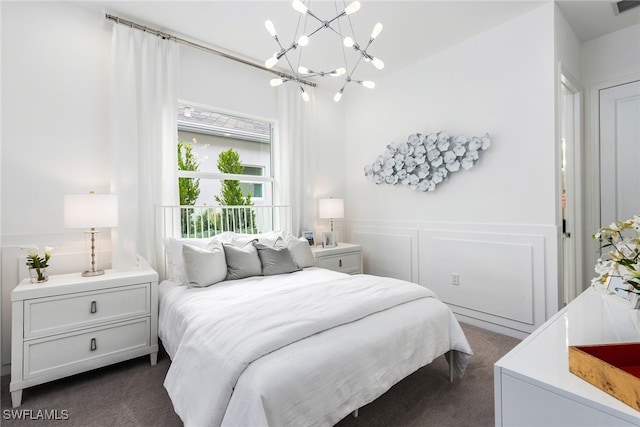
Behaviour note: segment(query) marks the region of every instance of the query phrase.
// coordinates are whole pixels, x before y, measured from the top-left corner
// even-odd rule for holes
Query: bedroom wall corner
[[[533,10],[423,60],[379,82],[376,89],[351,100],[347,112],[347,199],[354,207],[349,216],[351,241],[364,244],[365,272],[405,278],[440,290],[458,315],[491,329],[518,336],[531,332],[558,310],[558,240],[556,186],[554,3],[545,3]],[[437,132],[441,129],[455,135],[475,136],[488,132],[492,135],[492,146],[482,153],[474,168],[456,173],[432,193],[413,191],[404,186],[376,185],[364,178],[363,168],[383,152],[388,142],[404,142],[409,134]],[[513,309],[526,307],[526,319],[504,311],[503,304],[511,304]],[[495,267],[501,263],[521,266],[524,273],[517,277],[514,271]],[[467,285],[451,285],[452,273],[458,273],[460,282]],[[460,253],[459,267],[452,264]]]

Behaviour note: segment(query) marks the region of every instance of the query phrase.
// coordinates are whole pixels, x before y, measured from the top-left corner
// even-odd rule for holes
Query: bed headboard
[[[291,231],[292,223],[290,206],[275,205],[271,206],[157,206],[156,227],[157,232],[156,244],[164,248],[163,238],[167,237],[186,238],[208,238],[227,231],[246,234],[257,234],[272,231],[281,231],[288,235]],[[161,279],[166,278],[167,267],[166,252],[164,258],[164,262],[156,267]]]

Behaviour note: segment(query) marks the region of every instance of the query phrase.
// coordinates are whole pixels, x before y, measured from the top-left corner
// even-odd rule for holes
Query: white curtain
[[[315,145],[313,128],[314,106],[314,95],[312,91],[307,89],[311,99],[306,103],[300,96],[300,90],[298,86],[292,83],[283,85],[278,88],[278,108],[277,112],[278,128],[277,142],[274,148],[274,156],[277,163],[275,169],[275,204],[291,206],[292,218],[292,234],[300,236],[302,229],[312,230],[315,222],[315,185],[314,180],[315,172]]]
[[[120,270],[136,267],[138,253],[156,268],[162,263],[162,242],[156,242],[156,206],[177,204],[177,127],[176,120],[177,106],[176,81],[178,66],[178,43],[122,25],[113,23],[111,77],[111,106],[112,192],[118,195],[119,211],[119,224],[112,234],[113,267]]]

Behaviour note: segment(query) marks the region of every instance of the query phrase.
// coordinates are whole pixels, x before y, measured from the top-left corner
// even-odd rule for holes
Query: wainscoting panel
[[[350,242],[363,244],[365,273],[398,278],[415,282],[434,290],[440,299],[444,301],[461,320],[492,330],[521,338],[534,330],[558,310],[557,228],[552,226],[501,224],[406,222],[365,220],[349,222]]]
[[[381,232],[353,232],[352,242],[363,245],[364,259],[364,272],[368,274],[387,277],[392,277],[409,281],[414,281],[413,273],[414,255],[413,244],[416,240],[413,236],[409,235],[388,234]]]
[[[512,327],[529,329],[538,321],[544,318],[544,237],[536,235],[485,233],[422,229],[420,233],[420,275],[422,284],[434,290],[442,300],[451,306],[457,312]]]

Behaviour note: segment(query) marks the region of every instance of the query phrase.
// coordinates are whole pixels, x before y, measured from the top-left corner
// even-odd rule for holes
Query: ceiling
[[[624,28],[636,24],[640,24],[640,6],[618,15],[615,6],[616,1],[588,1],[566,0],[564,1],[557,1],[558,6],[581,42],[586,42],[604,35]]]
[[[370,54],[383,60],[386,67],[378,71],[370,64],[360,63],[354,76],[361,80],[376,80],[470,37],[525,13],[545,3],[541,1],[514,0],[508,1],[389,1],[363,0],[361,10],[349,16],[356,40],[364,46],[372,29],[377,22],[383,23],[384,29],[368,50]],[[300,28],[304,28],[304,16],[292,9],[290,1],[118,1],[104,0],[87,4],[105,12],[209,46],[261,64],[280,49],[263,26],[267,19],[273,20],[282,45],[289,46],[302,32],[296,28],[300,17]],[[582,42],[625,27],[640,22],[640,7],[616,17],[610,1],[558,1],[559,6],[577,35]],[[359,55],[351,49],[343,50],[340,38],[324,28],[311,38],[310,45],[290,55],[293,68],[303,65],[315,70],[327,71],[344,65],[346,56],[348,70],[354,66]],[[317,0],[310,3],[308,8],[323,20],[329,20],[337,15],[335,1]],[[318,27],[317,22],[309,17],[305,34]],[[341,17],[342,33],[348,34],[349,21]],[[276,67],[290,73],[285,61],[281,60]],[[351,1],[338,0],[339,12]]]

